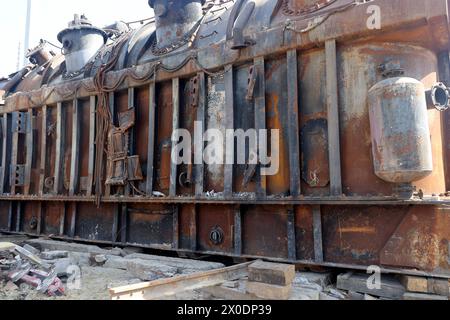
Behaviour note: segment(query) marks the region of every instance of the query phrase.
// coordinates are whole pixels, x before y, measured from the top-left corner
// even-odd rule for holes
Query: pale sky
[[[67,27],[68,22],[73,19],[74,13],[85,14],[90,21],[95,25],[102,27],[113,23],[116,21],[123,21],[128,22],[148,18],[153,16],[153,12],[148,5],[148,0],[32,0],[32,10],[30,43],[30,47],[34,47],[38,44],[40,39],[45,39],[57,45],[60,45],[56,38],[58,32]],[[18,56],[19,41],[21,44],[21,63],[23,60],[23,50],[27,0],[0,0],[0,27],[1,33],[0,37],[1,41],[0,48],[0,77],[8,75],[16,71]],[[56,51],[59,49],[52,49]]]

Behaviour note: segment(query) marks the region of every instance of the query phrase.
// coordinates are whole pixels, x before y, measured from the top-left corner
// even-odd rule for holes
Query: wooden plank
[[[294,209],[290,209],[292,210],[288,210],[287,219],[287,228],[288,250],[288,259],[291,261],[296,261],[297,259],[296,239],[295,220],[295,214]]]
[[[207,94],[205,74],[206,73],[202,72],[198,74],[199,88],[199,101],[197,111],[197,121],[200,125],[199,132],[196,132],[196,136],[200,136],[203,137],[206,125],[206,108]],[[204,146],[203,139],[201,139],[202,143],[196,143],[194,144],[196,160],[195,161],[195,194],[197,198],[202,198],[204,191],[204,163],[203,158]]]
[[[69,196],[74,196],[78,190],[79,178],[79,163],[80,155],[79,157],[80,149],[80,115],[81,111],[79,105],[79,100],[75,98],[73,102],[72,129],[72,143],[71,162],[70,175]]]
[[[266,124],[266,111],[265,88],[265,62],[264,58],[256,58],[254,61],[254,66],[256,74],[255,95],[254,101],[255,105],[255,129],[259,132],[267,129]],[[267,178],[259,173],[259,180],[257,184],[257,194],[258,198],[265,198],[267,193]],[[259,139],[259,133],[258,135],[258,141]]]
[[[242,216],[241,207],[237,206],[234,211],[234,251],[235,255],[240,256],[242,255]]]
[[[11,195],[15,195],[16,193],[16,173],[18,162],[18,154],[19,132],[19,116],[20,118],[19,112],[14,112],[12,116],[13,125],[12,126],[13,131],[12,136],[12,147],[11,158],[10,175]]]
[[[60,194],[62,187],[62,168],[64,159],[65,139],[65,131],[63,127],[65,121],[63,113],[63,108],[62,103],[57,103],[57,115],[56,138],[56,150],[55,167],[54,180],[55,178],[54,185],[54,194]]]
[[[180,104],[180,78],[174,78],[172,82],[173,100],[173,110],[172,133],[179,128]],[[177,171],[178,167],[174,158],[173,160],[171,156],[171,161],[170,168],[171,166],[170,179],[170,197],[176,197],[177,191]],[[173,155],[175,148],[176,141],[172,141],[172,151],[171,155]]]
[[[172,248],[175,249],[179,249],[179,237],[180,237],[179,233],[180,229],[179,220],[179,207],[176,205],[175,204],[173,211],[173,239]]]
[[[89,126],[89,146],[88,171],[87,194],[89,196],[91,196],[93,192],[94,175],[95,165],[95,153],[96,125],[96,96],[90,96],[90,103]]]
[[[289,150],[290,176],[290,184],[291,196],[296,197],[300,196],[301,192],[300,156],[300,149],[299,118],[299,102],[298,67],[298,59],[296,50],[290,50],[287,54],[287,69],[288,85],[287,89],[288,93],[288,112]]]
[[[200,291],[217,299],[233,301],[247,301],[262,300],[262,299],[250,294],[244,293],[239,291],[224,287],[220,286],[212,286],[214,287],[209,287],[200,289]]]
[[[109,289],[112,300],[152,300],[174,295],[179,293],[222,284],[225,282],[239,279],[248,275],[248,265],[252,263],[246,263],[235,266],[188,275],[177,276],[169,279],[164,279],[116,288]]]
[[[403,299],[403,300],[412,301],[447,301],[449,300],[447,296],[436,295],[430,294],[416,293],[408,292],[404,294]]]
[[[340,139],[339,120],[338,89],[337,66],[337,59],[336,40],[330,40],[325,43],[326,65],[326,80],[328,123],[329,163],[330,161],[330,192],[332,196],[338,196],[342,195],[341,157],[340,150]]]
[[[321,206],[313,206],[313,228],[314,242],[314,246],[315,262],[317,263],[321,263],[324,261],[323,246],[322,222]]]
[[[365,293],[373,296],[391,299],[402,299],[405,292],[405,289],[401,283],[394,276],[382,275],[381,278],[380,289],[375,289],[369,288],[368,283],[369,277],[372,275],[364,274],[358,274],[348,273],[339,275],[337,279],[337,288],[341,290],[351,291],[361,293]]]
[[[45,192],[44,191],[46,175],[47,153],[47,138],[48,116],[48,110],[46,105],[45,104],[42,108],[42,120],[41,139],[40,144],[41,142],[41,149],[40,166],[39,171],[40,169],[39,188],[39,193],[42,197],[43,196]]]
[[[26,140],[26,157],[24,177],[24,195],[29,195],[31,186],[31,175],[33,162],[34,138],[34,120],[33,109],[29,109],[27,116]]]
[[[422,293],[434,294],[444,296],[450,296],[449,283],[448,279],[429,278],[412,276],[406,275],[401,276],[401,281],[407,291],[411,292]]]
[[[149,86],[149,112],[148,135],[148,142],[147,165],[146,190],[146,194],[149,196],[152,196],[154,184],[154,172],[155,140],[155,136],[156,132],[155,128],[156,112],[156,86],[155,82],[151,82]]]
[[[234,96],[233,73],[233,65],[229,65],[225,67],[225,73],[224,77],[225,85],[225,98],[226,102],[225,107],[225,130],[234,129]],[[233,196],[233,168],[235,149],[234,138],[231,145],[227,145],[226,149],[226,162],[224,168],[224,195],[225,199],[231,199]]]
[[[121,217],[121,232],[120,230],[121,236],[121,242],[125,244],[129,240],[127,239],[128,231],[128,206],[125,202],[125,204],[122,204]]]

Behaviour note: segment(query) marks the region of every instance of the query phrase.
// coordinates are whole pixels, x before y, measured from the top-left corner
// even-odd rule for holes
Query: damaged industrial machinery
[[[449,49],[450,39],[448,1],[384,0],[363,1],[345,0],[231,0],[225,1],[181,0],[177,1],[149,0],[156,18],[135,30],[120,22],[105,28],[96,27],[84,16],[77,15],[67,28],[60,32],[61,52],[51,52],[45,40],[29,53],[30,65],[0,82],[5,101],[0,107],[0,231],[97,243],[140,247],[177,252],[181,255],[207,254],[240,258],[262,258],[306,265],[362,269],[375,264],[393,272],[450,277],[450,149],[450,74]],[[172,160],[172,132],[182,128],[194,134],[194,122],[203,123],[203,129],[280,130],[279,146],[268,145],[271,153],[279,155],[280,169],[275,175],[260,175],[262,165],[176,164]],[[381,28],[368,28],[372,5],[382,12]],[[203,151],[206,146],[196,144],[192,149]]]

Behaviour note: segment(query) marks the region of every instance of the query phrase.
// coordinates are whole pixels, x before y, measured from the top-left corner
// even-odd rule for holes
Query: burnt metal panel
[[[255,94],[254,100],[255,106],[255,128],[259,133],[261,129],[262,130],[266,130],[266,96],[265,73],[265,62],[264,58],[258,58],[254,60],[254,66],[256,75]],[[267,177],[259,174],[259,178],[257,184],[257,196],[260,198],[265,198],[267,194]]]
[[[180,117],[180,78],[175,78],[172,83],[173,97],[172,123],[172,133],[179,129]],[[176,162],[172,157],[174,156],[175,144],[177,142],[172,140],[172,149],[170,160],[170,189],[169,193],[171,197],[175,197],[177,194],[177,176],[178,170]]]
[[[154,185],[154,174],[155,168],[154,164],[155,150],[155,137],[156,133],[155,129],[156,113],[156,86],[155,82],[151,82],[149,86],[149,104],[148,143],[147,168],[146,188],[146,192],[148,196],[152,196]]]
[[[233,65],[228,65],[230,66],[225,67],[225,108],[225,129],[227,130],[234,129],[234,88],[233,83],[234,79],[233,72]],[[233,195],[233,164],[228,161],[230,159],[235,159],[234,152],[235,148],[235,144],[233,140],[232,145],[225,148],[225,156],[224,181],[224,198],[231,198]]]
[[[73,196],[77,193],[79,185],[80,159],[80,129],[81,121],[80,123],[82,109],[80,110],[79,100],[75,99],[73,102],[72,127],[72,137],[71,158],[70,177],[69,196]]]

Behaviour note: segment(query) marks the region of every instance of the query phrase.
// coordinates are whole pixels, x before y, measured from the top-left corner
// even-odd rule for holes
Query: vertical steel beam
[[[173,212],[173,238],[172,249],[179,249],[179,237],[180,233],[179,232],[180,228],[179,219],[179,209],[178,205],[174,205]]]
[[[129,88],[128,91],[128,110],[132,110],[136,117],[135,100],[135,88]],[[129,138],[129,155],[134,155],[136,147],[135,142],[135,131],[136,125],[130,129]],[[125,196],[129,196],[130,194],[130,183],[134,183],[132,181],[128,181],[128,182],[125,187]]]
[[[296,245],[296,239],[295,218],[295,212],[294,208],[288,210],[287,217],[287,228],[288,250],[288,259],[291,261],[295,261],[297,260]]]
[[[40,169],[39,177],[40,175],[39,182],[39,193],[42,197],[44,194],[45,181],[46,175],[47,153],[47,136],[48,114],[48,110],[46,105],[45,104],[42,108],[42,120],[41,139],[40,144],[41,142],[41,149],[40,166],[39,171]]]
[[[118,242],[119,234],[119,228],[120,216],[119,207],[117,204],[114,208],[114,212],[112,230],[112,243],[116,243]]]
[[[78,187],[79,175],[79,163],[80,155],[79,157],[80,149],[79,147],[80,143],[80,114],[81,112],[78,99],[74,99],[73,104],[72,132],[72,144],[71,161],[70,176],[69,195],[74,196],[77,191]]]
[[[179,129],[180,102],[180,78],[174,78],[172,82],[173,100],[173,115],[172,128],[172,132]],[[172,140],[171,164],[170,181],[170,197],[176,197],[177,191],[177,166],[176,162],[173,158],[176,142]]]
[[[16,223],[15,230],[18,234],[21,230],[22,218],[22,202],[20,201],[18,201],[16,207]]]
[[[26,140],[26,158],[24,178],[24,195],[29,195],[31,186],[31,174],[33,162],[34,137],[34,125],[33,108],[28,111],[27,117]]]
[[[205,131],[206,125],[206,108],[207,94],[205,74],[204,72],[200,72],[198,77],[199,85],[199,101],[197,111],[197,121],[200,125],[200,131],[195,134],[201,134],[201,137],[198,137],[198,141],[201,141],[201,143],[195,143],[194,145],[195,151],[195,155],[199,158],[195,161],[196,163],[195,170],[195,194],[197,198],[202,198],[204,191],[204,167],[203,154],[204,150],[203,135]]]
[[[256,74],[255,95],[254,101],[255,103],[255,127],[258,133],[262,130],[266,130],[266,110],[265,87],[265,62],[264,58],[256,58],[254,61],[254,66]],[[267,194],[267,181],[266,176],[261,175],[261,169],[259,175],[259,180],[257,184],[257,194],[258,198],[265,198]],[[259,133],[258,135],[258,142],[259,140]]]
[[[8,223],[7,230],[11,232],[14,230],[12,230],[13,224],[13,208],[14,204],[11,200],[11,202],[9,202],[8,215]]]
[[[241,206],[236,206],[234,212],[234,254],[238,256],[242,256],[242,217]]]
[[[153,193],[154,181],[154,161],[155,141],[156,129],[155,131],[156,117],[156,84],[154,81],[149,84],[149,112],[148,135],[148,144],[147,159],[147,163],[146,192],[147,196],[151,197]]]
[[[325,43],[326,65],[326,81],[328,120],[329,161],[330,163],[330,192],[332,196],[338,196],[342,195],[341,159],[340,148],[340,140],[339,117],[337,67],[337,57],[336,40],[330,40]]]
[[[124,244],[126,244],[128,240],[128,236],[127,238],[128,232],[128,206],[125,202],[123,205],[122,203],[121,218],[121,242]]]
[[[234,129],[234,105],[233,66],[229,65],[225,67],[225,73],[224,77],[225,85],[225,97],[226,101],[225,112],[225,130]],[[230,146],[227,141],[226,156],[226,160],[224,170],[224,196],[227,200],[233,197],[233,168],[235,148],[234,138]]]
[[[54,182],[54,193],[58,195],[61,191],[62,181],[62,170],[64,158],[65,142],[65,131],[63,127],[65,122],[62,103],[57,103],[57,116],[56,139],[56,152]]]
[[[321,263],[324,261],[323,248],[322,222],[322,220],[321,207],[317,205],[313,207],[313,226],[314,242],[314,246],[315,262],[317,263]]]
[[[59,235],[62,236],[64,235],[65,228],[66,216],[66,204],[65,206],[64,204],[63,209],[60,215],[60,222]]]
[[[78,212],[77,203],[75,202],[71,204],[68,205],[71,205],[71,219],[69,237],[71,238],[75,238],[76,232],[77,210]],[[64,206],[64,211],[66,210]]]
[[[12,150],[11,157],[10,176],[11,194],[14,195],[16,194],[16,185],[17,179],[16,175],[17,173],[18,157],[19,131],[19,126],[20,128],[19,120],[20,116],[19,112],[14,112],[12,116],[12,120],[13,122],[12,127],[13,131],[12,136]]]
[[[88,173],[87,192],[87,196],[91,196],[93,192],[94,175],[95,165],[95,154],[96,124],[96,96],[91,96],[90,99],[89,127],[89,144],[88,167]]]
[[[111,116],[111,120],[114,125],[116,124],[116,113],[115,96],[115,92],[111,92],[108,97],[109,101],[109,107]],[[105,188],[105,195],[106,197],[110,197],[111,195],[111,185],[107,184]],[[109,165],[110,164],[107,164],[107,168]],[[109,162],[107,158],[107,163]]]
[[[195,206],[192,206],[191,216],[190,225],[190,250],[194,252],[197,250],[197,209],[198,211],[197,205],[193,205]]]
[[[4,114],[1,120],[2,122],[2,153],[0,173],[0,194],[6,193],[6,188],[9,175],[8,174],[9,170],[10,148],[10,138],[9,140],[10,132],[9,134],[10,129],[8,125],[8,118],[9,118],[8,114]]]
[[[300,156],[299,113],[299,96],[298,73],[298,65],[297,50],[290,50],[287,54],[287,71],[288,111],[289,150],[290,176],[290,184],[291,196],[296,197],[300,196],[301,192]]]
[[[36,233],[38,236],[42,234],[42,230],[43,216],[44,205],[43,202],[39,202],[38,205],[38,211],[37,224]]]

